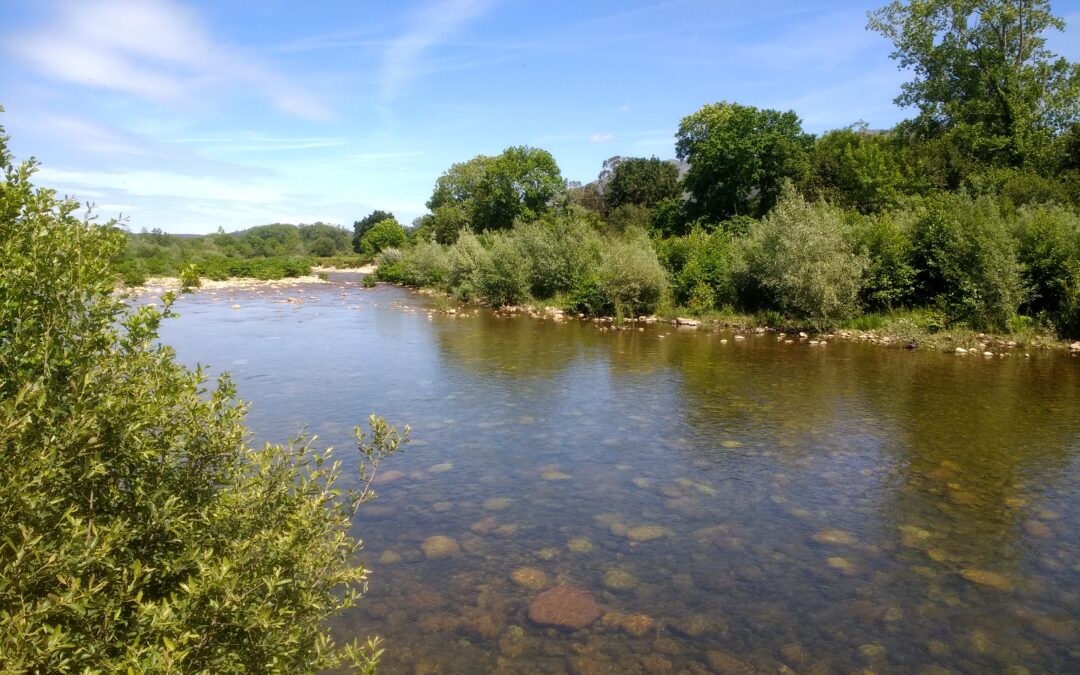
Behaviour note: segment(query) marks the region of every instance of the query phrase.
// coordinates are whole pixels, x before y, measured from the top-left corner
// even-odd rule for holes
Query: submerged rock
[[[1030,520],[1025,522],[1024,527],[1026,532],[1031,536],[1038,538],[1050,538],[1053,534],[1049,526],[1041,521],[1037,520]]]
[[[1001,574],[993,571],[972,568],[968,568],[961,571],[961,576],[968,581],[978,585],[1005,591],[1013,589],[1013,584],[1008,578]]]
[[[536,568],[530,567],[522,567],[514,570],[511,574],[512,581],[519,586],[532,590],[539,590],[544,588],[549,585],[549,579],[546,573]]]
[[[427,537],[421,545],[422,550],[428,559],[438,559],[452,556],[460,552],[460,547],[457,541],[447,536],[439,535]]]
[[[639,580],[629,571],[617,568],[611,568],[606,573],[602,583],[607,588],[614,591],[626,591],[631,590],[639,585]]]
[[[576,537],[569,540],[568,544],[568,548],[575,553],[590,553],[594,548],[594,546],[588,538],[584,537]]]
[[[507,497],[496,497],[487,499],[483,503],[483,507],[485,510],[494,511],[503,510],[507,508],[511,505],[513,500]]]
[[[440,463],[432,466],[427,470],[431,473],[435,473],[435,474],[448,472],[453,469],[453,463]]]
[[[532,622],[542,626],[550,626],[564,630],[575,631],[587,627],[600,617],[601,611],[592,594],[585,588],[574,586],[560,586],[543,592],[534,599],[528,608],[528,617]]]
[[[640,542],[650,541],[669,536],[673,533],[669,529],[658,525],[644,525],[628,528],[625,535],[630,541]]]
[[[706,653],[706,658],[709,666],[713,671],[719,675],[751,675],[756,671],[750,665],[727,653],[717,650],[711,650]]]
[[[390,470],[377,475],[372,481],[372,485],[385,485],[398,480],[405,476],[404,472],[397,470]]]
[[[604,626],[621,630],[636,638],[641,638],[653,630],[655,623],[652,618],[647,615],[641,613],[627,614],[615,611],[611,611],[604,614],[602,621]]]
[[[556,470],[546,470],[541,473],[541,477],[545,480],[554,481],[568,480],[572,478],[571,474]]]
[[[815,533],[811,538],[817,543],[829,545],[853,545],[857,543],[857,538],[851,533],[840,529],[829,528]]]

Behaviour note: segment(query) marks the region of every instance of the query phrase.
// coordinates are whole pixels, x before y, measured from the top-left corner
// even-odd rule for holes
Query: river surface
[[[363,604],[333,623],[339,637],[382,635],[387,651],[381,673],[852,673],[1080,673],[1080,360],[1059,353],[987,359],[835,341],[824,347],[659,325],[626,331],[603,331],[591,322],[429,314],[430,299],[389,285],[368,290],[344,275],[328,284],[258,291],[204,291],[178,301],[181,318],[164,323],[162,335],[185,363],[233,373],[257,440],[286,440],[305,426],[353,465],[352,429],[373,412],[413,428],[411,446],[378,469],[387,478],[355,522],[371,575]],[[532,622],[529,605],[554,585],[590,592],[604,615],[576,632]]]

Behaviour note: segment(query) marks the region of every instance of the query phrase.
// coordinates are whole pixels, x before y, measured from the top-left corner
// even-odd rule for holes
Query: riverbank
[[[879,327],[862,329],[851,327],[820,331],[796,324],[770,325],[754,315],[714,313],[697,317],[677,310],[660,314],[621,319],[609,316],[594,317],[566,311],[553,304],[525,304],[494,309],[495,314],[521,316],[544,320],[561,321],[573,320],[591,322],[601,330],[632,330],[655,324],[667,324],[681,329],[720,332],[733,332],[735,341],[750,336],[770,335],[786,343],[805,343],[812,346],[826,346],[830,341],[839,340],[863,342],[889,348],[924,349],[949,352],[962,356],[1000,357],[1029,355],[1033,351],[1065,351],[1080,357],[1080,343],[1061,340],[1052,334],[1035,329],[1005,333],[991,333],[960,329],[930,330],[918,324],[909,313],[899,312],[889,315],[873,315],[873,322]],[[459,314],[462,307],[473,306],[456,302],[445,293],[434,289],[415,289],[420,294],[437,299],[436,312]],[[863,317],[850,323],[857,324],[869,317]]]
[[[199,286],[190,289],[194,291],[207,290],[256,290],[276,288],[288,288],[311,284],[327,284],[327,280],[315,275],[305,275],[305,276],[268,280],[240,277],[221,280],[201,279]],[[159,294],[171,291],[181,291],[182,283],[178,277],[155,277],[148,279],[141,285],[124,289],[129,293],[136,296],[148,294]],[[322,270],[312,270],[317,272]]]

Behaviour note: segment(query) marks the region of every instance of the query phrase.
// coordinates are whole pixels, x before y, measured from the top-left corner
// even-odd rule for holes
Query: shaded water
[[[382,634],[388,647],[382,673],[526,673],[801,672],[1078,672],[1080,656],[1080,359],[1050,354],[984,359],[835,342],[824,348],[781,344],[766,336],[722,343],[726,335],[654,325],[643,331],[601,332],[593,324],[496,317],[482,312],[466,318],[426,314],[424,298],[390,286],[367,290],[348,281],[276,291],[204,292],[179,301],[180,320],[165,323],[162,334],[184,361],[230,370],[251,410],[249,421],[259,439],[285,439],[304,425],[350,457],[351,429],[373,412],[413,427],[414,444],[379,470],[395,472],[356,522],[372,573],[366,602],[334,624],[340,636]],[[526,614],[545,581],[587,588],[607,614],[584,630],[564,632],[535,625]],[[421,546],[436,534],[454,539],[457,552],[430,559]]]

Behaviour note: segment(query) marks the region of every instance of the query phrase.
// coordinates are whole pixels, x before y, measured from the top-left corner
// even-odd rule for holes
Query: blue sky
[[[552,151],[567,180],[594,180],[604,159],[616,155],[674,157],[674,133],[681,118],[710,102],[724,100],[798,112],[808,131],[819,132],[863,120],[880,129],[909,115],[891,104],[905,76],[888,57],[890,44],[864,29],[866,12],[885,2],[695,0],[643,1],[420,0],[416,1],[296,0],[2,0],[4,18],[0,28],[0,105],[16,157],[36,156],[44,164],[36,182],[93,203],[103,218],[123,214],[130,228],[199,233],[276,222],[331,222],[347,225],[376,208],[393,211],[405,223],[422,214],[436,178],[453,163],[522,143]],[[1070,23],[1068,33],[1051,35],[1054,50],[1080,61],[1080,0],[1053,4]]]

